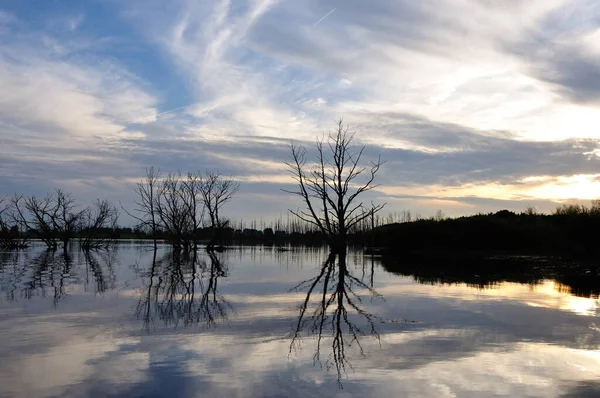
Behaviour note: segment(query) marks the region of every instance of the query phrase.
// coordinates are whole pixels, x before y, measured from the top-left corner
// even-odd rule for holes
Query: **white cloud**
[[[446,143],[457,136],[456,128],[440,133],[437,140],[418,142],[413,138],[434,123],[457,126],[487,137],[502,135],[511,139],[549,141],[572,137],[599,137],[600,110],[593,105],[594,86],[587,87],[569,74],[553,81],[554,54],[566,49],[586,54],[585,60],[600,51],[595,39],[599,32],[591,17],[597,9],[593,2],[576,0],[486,2],[471,0],[437,1],[431,4],[407,1],[366,3],[356,0],[291,2],[262,0],[203,2],[180,0],[166,6],[160,1],[114,3],[125,19],[112,22],[128,24],[141,37],[119,39],[146,41],[143,56],[173,70],[170,78],[142,81],[115,56],[102,55],[109,38],[86,34],[85,29],[94,21],[84,12],[61,19],[62,30],[76,30],[77,36],[58,37],[50,31],[28,31],[12,14],[0,13],[0,35],[9,39],[0,43],[0,116],[8,131],[23,131],[14,148],[24,153],[53,147],[88,148],[99,144],[112,155],[111,163],[128,163],[125,153],[138,161],[149,158],[142,145],[150,135],[170,140],[228,142],[244,135],[312,141],[319,133],[329,130],[334,119],[341,117],[359,130],[358,141],[382,148],[403,148],[442,157],[457,148]],[[499,194],[504,199],[524,196],[517,177],[513,182],[491,190],[489,181],[473,181],[473,191],[479,196]],[[167,114],[156,109],[175,79],[190,92],[189,98],[172,92]],[[280,181],[254,161],[255,176],[245,175],[246,181]],[[169,170],[192,160],[197,154],[183,150],[167,162]],[[567,194],[537,190],[527,192],[560,199]],[[411,115],[426,121],[411,127],[402,115]],[[433,192],[441,186],[416,182],[423,191]],[[401,191],[403,182],[385,181],[390,190]],[[573,190],[588,199],[590,191]],[[315,26],[316,22],[335,9],[333,13]],[[253,155],[239,157],[246,163]],[[555,48],[552,36],[561,47]]]

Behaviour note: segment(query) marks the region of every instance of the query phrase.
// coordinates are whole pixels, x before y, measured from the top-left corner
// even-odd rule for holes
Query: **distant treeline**
[[[593,201],[590,207],[579,205],[564,205],[559,207],[551,214],[542,214],[530,208],[521,213],[515,213],[507,210],[503,210],[493,213],[455,218],[434,217],[430,219],[416,221],[408,223],[393,223],[376,228],[372,235],[373,243],[389,254],[424,253],[481,252],[520,253],[585,256],[595,256],[600,254],[600,247],[597,234],[600,228],[600,201]]]

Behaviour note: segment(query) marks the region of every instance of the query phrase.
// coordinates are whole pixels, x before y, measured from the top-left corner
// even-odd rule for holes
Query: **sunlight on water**
[[[215,256],[177,257],[162,246],[156,254],[147,246],[125,242],[112,251],[86,254],[78,250],[52,253],[34,247],[24,252],[0,253],[0,396],[193,396],[540,396],[594,395],[600,391],[600,325],[598,318],[598,298],[584,285],[545,279],[534,283],[453,281],[449,284],[420,276],[389,274],[382,262],[352,251],[344,262],[339,258],[332,261],[322,249],[298,248],[285,252],[266,247],[238,247]]]

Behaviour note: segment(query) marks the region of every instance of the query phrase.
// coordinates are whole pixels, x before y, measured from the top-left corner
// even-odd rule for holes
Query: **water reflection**
[[[185,327],[194,325],[213,326],[218,322],[227,321],[228,313],[233,310],[232,306],[223,295],[218,293],[219,279],[227,277],[228,272],[227,265],[215,254],[201,254],[197,253],[187,256],[172,252],[168,252],[161,258],[157,259],[157,254],[154,250],[153,260],[148,272],[144,276],[144,285],[136,309],[136,316],[143,321],[144,329],[151,330],[155,328],[157,319],[163,322],[166,326],[176,327],[181,324]]]
[[[84,291],[100,294],[115,288],[116,280],[113,264],[117,251],[95,252],[52,251],[42,250],[36,253],[17,251],[0,253],[0,290],[7,301],[15,301],[20,299],[51,298],[54,306],[58,305],[61,300],[68,296],[71,288],[83,287]]]
[[[577,270],[577,274],[571,265],[559,259],[521,256],[509,258],[470,259],[466,258],[450,261],[429,262],[411,261],[406,259],[390,258],[382,257],[382,265],[385,270],[393,274],[412,277],[417,283],[432,285],[454,285],[463,284],[469,287],[479,289],[487,289],[497,287],[504,283],[515,283],[533,286],[541,285],[550,280],[554,281],[553,286],[561,293],[588,298],[598,298],[600,294],[600,277],[595,269],[584,271]]]
[[[366,295],[372,298],[383,298],[372,288],[372,276],[370,286],[364,282],[364,271],[361,279],[353,276],[348,267],[346,253],[338,255],[330,254],[318,271],[316,276],[299,283],[293,290],[298,291],[307,291],[306,296],[300,307],[297,322],[293,332],[289,350],[290,354],[299,349],[303,331],[307,331],[311,335],[316,336],[316,348],[313,358],[314,363],[324,365],[328,369],[335,369],[340,387],[342,377],[347,375],[348,368],[353,368],[348,356],[350,350],[354,350],[361,356],[365,356],[364,351],[360,338],[369,334],[379,341],[380,336],[376,328],[376,324],[385,322],[384,319],[366,309],[363,300]],[[322,352],[326,343],[329,353],[324,356]]]
[[[89,258],[76,250],[52,254],[38,250],[0,254],[0,396],[363,396],[551,396],[598,393],[600,327],[597,300],[572,296],[584,283],[565,279],[542,280],[532,273],[528,284],[518,284],[499,266],[489,275],[473,268],[471,276],[450,272],[452,265],[435,276],[422,266],[405,267],[350,251],[345,258],[328,256],[326,251],[302,250],[280,251],[275,248],[236,248],[214,257],[199,252],[196,258],[175,256],[163,246],[156,253],[147,246],[123,244],[116,251],[93,253]],[[400,316],[421,321],[417,324],[397,324],[390,320]],[[384,272],[384,267],[396,272],[399,276]],[[344,391],[338,391],[341,379]]]

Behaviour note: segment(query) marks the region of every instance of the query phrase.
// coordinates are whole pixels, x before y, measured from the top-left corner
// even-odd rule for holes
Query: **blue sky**
[[[547,212],[561,202],[586,202],[600,195],[600,5],[597,1],[571,0],[492,1],[474,0],[388,1],[332,0],[172,1],[136,0],[60,1],[3,0],[0,11],[0,193],[42,194],[58,187],[71,191],[83,204],[99,197],[130,204],[133,184],[140,179],[146,166],[155,165],[167,172],[213,169],[241,180],[241,190],[227,210],[231,217],[272,218],[301,205],[280,190],[292,182],[283,165],[291,140],[309,145],[341,116],[356,134],[357,143],[367,146],[366,156],[381,154],[387,162],[380,172],[380,187],[367,198],[387,202],[387,212],[407,209],[430,216],[440,209],[451,216],[507,208],[519,211],[532,204]]]

